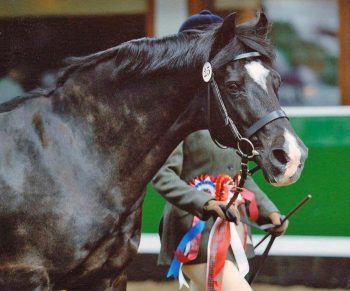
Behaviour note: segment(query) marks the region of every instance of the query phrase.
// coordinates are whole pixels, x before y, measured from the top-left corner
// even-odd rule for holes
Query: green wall
[[[295,117],[291,119],[294,128],[309,149],[309,156],[301,177],[298,182],[290,186],[277,188],[266,183],[260,172],[255,175],[255,180],[263,190],[267,193],[280,209],[282,213],[286,213],[308,194],[312,194],[313,198],[291,219],[287,234],[294,235],[344,236],[350,236],[350,116],[342,116],[338,117]],[[158,225],[164,204],[164,200],[149,184],[143,210],[143,219],[142,232],[151,233],[157,232]]]

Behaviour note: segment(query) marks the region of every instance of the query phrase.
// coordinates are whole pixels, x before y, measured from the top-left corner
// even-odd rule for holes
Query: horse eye
[[[233,91],[238,91],[240,87],[238,83],[233,81],[229,82],[226,84],[228,90]]]

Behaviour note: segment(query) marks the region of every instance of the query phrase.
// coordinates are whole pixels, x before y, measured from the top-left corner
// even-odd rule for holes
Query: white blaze
[[[269,70],[264,67],[260,62],[256,61],[253,61],[245,65],[245,67],[248,73],[253,80],[267,92],[267,89],[266,80],[269,73]]]
[[[289,185],[291,182],[290,178],[294,176],[294,175],[297,171],[300,163],[301,153],[301,152],[296,139],[289,131],[285,130],[284,135],[285,141],[284,148],[288,154],[288,161],[286,165],[286,170],[284,174],[284,175],[279,176],[279,178],[276,186]]]

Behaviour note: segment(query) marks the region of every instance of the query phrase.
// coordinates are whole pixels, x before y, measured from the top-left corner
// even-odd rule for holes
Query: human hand
[[[285,233],[288,227],[289,221],[287,220],[281,225],[281,217],[280,213],[276,212],[272,212],[271,214],[270,212],[269,218],[274,225],[280,225],[279,227],[273,227],[267,230],[270,232],[270,233],[276,236],[279,236]]]
[[[240,221],[240,215],[239,211],[235,205],[232,205],[226,212],[226,204],[225,204],[221,201],[213,200],[209,200],[204,206],[204,211],[208,213],[210,215],[215,215],[220,217],[221,219],[235,222],[237,225]]]

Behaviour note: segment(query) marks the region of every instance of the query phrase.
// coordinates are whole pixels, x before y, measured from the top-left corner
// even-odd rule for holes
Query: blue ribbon
[[[185,250],[187,243],[194,239],[196,236],[202,232],[205,226],[205,222],[201,220],[199,220],[192,228],[188,230],[188,232],[184,235],[179,244],[176,250],[176,254],[179,251],[185,252]],[[181,262],[176,258],[178,257],[174,256],[170,266],[167,274],[167,278],[169,278],[172,276],[178,279]]]

